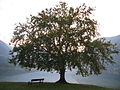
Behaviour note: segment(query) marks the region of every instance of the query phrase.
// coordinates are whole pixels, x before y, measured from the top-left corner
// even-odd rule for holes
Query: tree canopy
[[[84,4],[83,4],[76,8],[67,6],[67,3],[63,2],[60,2],[56,7],[48,9],[46,9],[42,11],[35,16],[31,15],[30,18],[28,18],[26,23],[20,23],[16,26],[13,37],[11,41],[14,45],[14,47],[12,51],[11,50],[11,55],[10,62],[16,64],[17,64],[23,67],[30,69],[34,68],[41,71],[43,70],[46,71],[55,71],[60,74],[60,80],[57,82],[66,82],[65,79],[65,71],[69,69],[70,70],[75,69],[77,70],[77,74],[81,74],[82,76],[86,76],[94,74],[98,75],[99,74],[104,70],[106,69],[106,65],[114,62],[112,55],[113,54],[118,52],[115,45],[113,44],[109,41],[108,42],[103,38],[97,38],[99,35],[98,30],[98,26],[97,22],[93,17],[92,13],[94,10],[94,8],[88,7]]]

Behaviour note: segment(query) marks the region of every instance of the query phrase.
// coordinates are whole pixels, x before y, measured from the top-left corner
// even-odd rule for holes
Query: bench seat
[[[35,83],[43,83],[44,79],[45,78],[40,78],[42,79],[31,79],[30,83],[29,81],[28,84],[29,85]]]

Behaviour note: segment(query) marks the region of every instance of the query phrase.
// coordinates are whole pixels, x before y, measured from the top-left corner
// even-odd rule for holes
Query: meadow
[[[0,90],[120,90],[120,89],[116,89],[108,88],[101,87],[92,85],[78,84],[63,84],[49,83],[37,83],[30,85],[26,84],[28,83],[22,82],[0,82]]]

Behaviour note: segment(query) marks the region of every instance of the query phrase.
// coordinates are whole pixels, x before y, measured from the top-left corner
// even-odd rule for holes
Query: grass
[[[20,82],[0,82],[0,90],[120,90],[120,89],[113,89],[101,87],[92,85],[88,85],[76,84],[62,84],[48,83],[43,83],[37,84],[39,83],[30,85],[26,84],[28,83]]]

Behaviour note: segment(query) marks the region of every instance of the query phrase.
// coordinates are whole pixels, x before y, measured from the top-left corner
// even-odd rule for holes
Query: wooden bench
[[[35,83],[43,83],[44,79],[45,78],[40,78],[42,79],[31,79],[30,83],[29,81],[28,84],[29,85]]]

